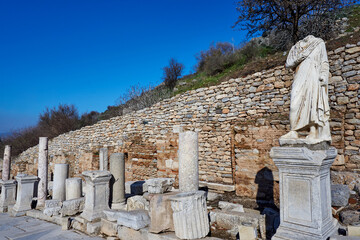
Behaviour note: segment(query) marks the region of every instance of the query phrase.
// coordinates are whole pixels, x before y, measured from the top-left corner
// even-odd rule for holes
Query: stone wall
[[[108,147],[110,152],[126,152],[126,180],[140,180],[155,177],[177,177],[178,171],[178,132],[184,130],[194,130],[199,132],[199,164],[201,181],[231,185],[235,185],[237,195],[260,199],[278,198],[278,176],[277,169],[269,155],[270,148],[278,145],[278,138],[290,129],[288,118],[290,99],[290,92],[293,75],[292,71],[281,66],[261,72],[242,78],[232,79],[219,85],[190,91],[158,103],[151,107],[119,117],[114,118],[61,135],[49,141],[50,171],[52,172],[54,163],[70,163],[70,176],[75,176],[86,170],[99,169],[99,148]],[[337,181],[346,182],[347,174],[352,174],[352,181],[357,181],[356,173],[360,168],[360,113],[359,109],[360,57],[360,42],[356,45],[348,45],[327,53],[329,57],[331,77],[329,81],[329,94],[331,110],[331,125],[333,144],[338,150],[339,154],[332,169],[337,172]],[[13,174],[19,171],[26,171],[36,175],[38,145],[22,153],[16,160],[17,165],[13,170]]]

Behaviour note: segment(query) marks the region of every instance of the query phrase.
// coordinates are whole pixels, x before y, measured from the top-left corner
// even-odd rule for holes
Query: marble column
[[[83,212],[80,216],[85,219],[89,221],[94,221],[92,220],[98,219],[105,216],[103,210],[109,210],[109,182],[111,175],[109,171],[103,171],[97,170],[99,171],[86,171],[82,173],[85,179],[86,184],[85,204]]]
[[[66,180],[66,200],[74,199],[82,197],[82,179],[80,178],[69,178],[67,179]]]
[[[40,208],[45,206],[45,201],[47,197],[48,177],[48,138],[46,137],[40,137],[39,140],[39,145],[38,166],[38,173],[39,181],[38,186],[37,207],[41,207]]]
[[[99,170],[104,171],[104,170],[107,171],[108,169],[108,149],[106,148],[100,148],[99,153],[99,159],[100,163],[99,166]]]
[[[311,150],[307,147],[272,147],[270,154],[279,170],[280,198],[280,225],[272,239],[275,240],[286,239],[301,240],[299,239],[316,240],[324,240],[336,232],[338,228],[337,220],[332,217],[331,206],[330,168],[336,157],[338,151],[333,147],[328,146],[322,150]]]
[[[199,178],[198,155],[198,133],[191,131],[187,131],[185,132],[179,133],[179,148],[178,152],[179,164],[179,190],[184,192],[193,191],[197,191],[199,187]]]
[[[36,176],[24,174],[18,174],[15,178],[16,180],[18,185],[17,192],[16,202],[14,206],[11,210],[9,215],[16,216],[21,216],[25,215],[26,211],[31,210],[32,201],[34,196],[34,187],[35,183],[38,179]]]
[[[124,153],[113,153],[110,157],[110,171],[113,177],[111,181],[112,197],[112,201],[111,208],[114,209],[120,209],[124,208],[125,204],[125,162]]]
[[[9,145],[5,145],[4,155],[3,162],[2,179],[4,181],[6,181],[10,179],[11,163],[11,146]]]
[[[14,205],[16,201],[15,202],[16,188],[16,181],[14,180],[8,180],[6,181],[0,180],[1,189],[0,202],[0,212],[7,212],[10,205]]]
[[[205,237],[209,231],[209,220],[207,211],[206,198],[206,193],[203,191],[197,191],[193,192],[186,192],[180,193],[174,196],[169,198],[171,202],[171,206],[173,211],[173,217],[175,232],[176,236],[181,239],[196,239]]]
[[[65,182],[68,177],[69,164],[55,164],[54,172],[53,191],[53,198],[51,199],[63,201],[66,199],[66,184]]]

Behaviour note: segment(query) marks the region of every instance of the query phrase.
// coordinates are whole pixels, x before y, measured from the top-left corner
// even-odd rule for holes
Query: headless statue
[[[314,144],[325,141],[331,142],[331,137],[329,124],[330,110],[328,100],[328,89],[329,65],[324,40],[310,35],[295,44],[291,49],[287,58],[286,64],[286,68],[292,68],[295,72],[291,92],[290,115],[290,123],[291,131],[280,138],[283,142],[290,139],[309,144]],[[305,139],[300,139],[297,132],[305,130],[310,131]]]

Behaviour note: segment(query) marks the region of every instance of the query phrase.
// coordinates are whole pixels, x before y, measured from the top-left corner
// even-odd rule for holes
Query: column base
[[[121,202],[123,203],[112,203],[111,205],[111,209],[122,210],[126,210],[126,206],[125,202]]]

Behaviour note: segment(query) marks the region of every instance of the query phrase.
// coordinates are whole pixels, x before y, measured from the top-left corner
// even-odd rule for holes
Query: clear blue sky
[[[53,107],[59,104],[74,104],[79,110],[80,114],[94,110],[102,112],[110,105],[114,105],[117,98],[131,85],[160,84],[162,75],[162,69],[172,57],[185,64],[187,74],[196,63],[195,54],[202,50],[206,50],[212,42],[227,41],[237,44],[245,40],[245,33],[231,29],[237,17],[234,0],[150,0],[133,1],[129,0],[89,0],[83,1],[53,0],[35,1],[0,0],[0,133],[37,124],[38,115],[47,107]]]

